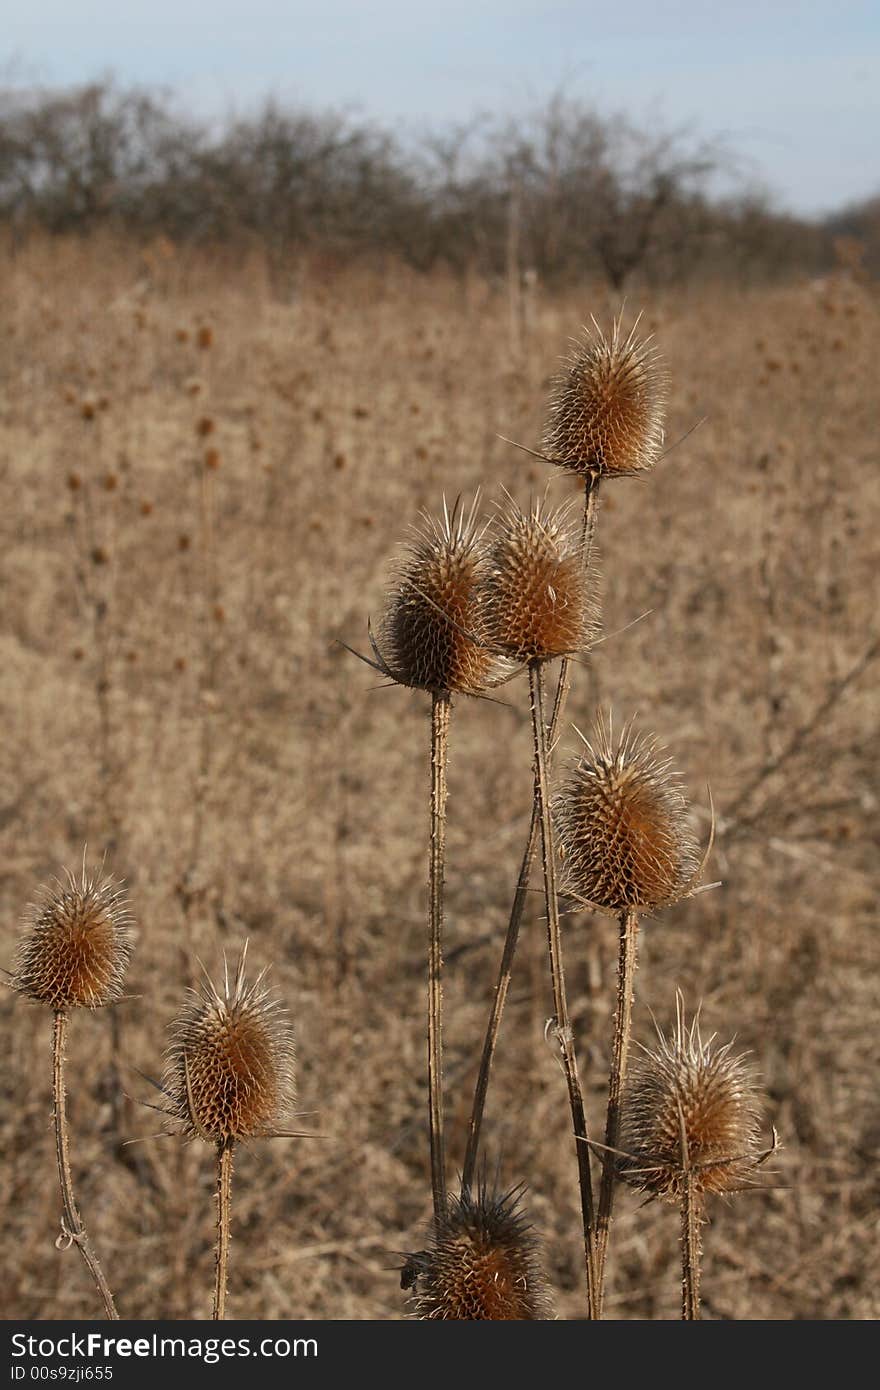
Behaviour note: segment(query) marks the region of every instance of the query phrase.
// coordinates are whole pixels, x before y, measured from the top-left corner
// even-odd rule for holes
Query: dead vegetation
[[[278,302],[261,258],[183,257],[163,241],[144,254],[97,240],[32,243],[5,264],[0,352],[0,480],[2,543],[0,824],[4,962],[11,965],[21,911],[39,881],[90,846],[126,884],[139,931],[124,1002],[70,1033],[67,1068],[76,1189],[123,1317],[206,1316],[213,1269],[212,1164],[204,1146],[150,1138],[156,1117],[129,1098],[152,1098],[135,1068],[153,1073],[196,955],[212,961],[248,937],[294,1014],[300,1116],[323,1140],[238,1148],[230,1298],[238,1317],[400,1317],[399,1252],[416,1247],[428,1216],[423,1039],[425,870],[421,823],[428,756],[423,697],[400,688],[376,694],[336,639],[360,644],[364,612],[381,613],[387,554],[417,512],[494,480],[521,498],[544,487],[547,468],[499,440],[499,434],[537,446],[550,374],[590,312],[606,322],[619,305],[594,286],[557,297],[534,285],[514,331],[504,288],[480,277],[302,269],[292,302]],[[622,720],[640,711],[675,753],[694,803],[711,780],[718,818],[714,871],[724,888],[642,923],[634,1037],[650,1039],[650,1007],[667,1030],[675,986],[755,1064],[786,1148],[775,1162],[786,1189],[713,1206],[703,1274],[704,1317],[857,1318],[877,1315],[876,897],[873,876],[876,811],[877,299],[863,282],[845,276],[747,295],[719,289],[644,296],[647,328],[659,332],[670,377],[669,439],[707,420],[645,483],[628,479],[601,493],[599,549],[615,561],[605,595],[605,632],[650,616],[595,648],[570,697],[558,760],[579,750],[569,722],[588,727],[599,703]],[[445,997],[446,1141],[451,1169],[462,1162],[481,1038],[531,808],[529,696],[522,678],[503,692],[511,708],[461,701],[449,766]],[[485,1141],[511,1183],[526,1180],[529,1216],[542,1234],[557,1314],[582,1315],[578,1193],[556,1059],[542,1036],[551,1006],[540,895],[531,893],[486,1112]],[[5,1316],[92,1317],[95,1297],[85,1269],[57,1253],[50,1079],[33,1062],[45,1045],[45,1013],[4,994],[3,1232]],[[589,1119],[598,1132],[607,1080],[617,945],[616,922],[586,913],[566,921],[566,982]],[[621,1191],[609,1264],[606,1316],[678,1316],[675,1214]],[[579,482],[559,474],[552,500],[576,496]]]

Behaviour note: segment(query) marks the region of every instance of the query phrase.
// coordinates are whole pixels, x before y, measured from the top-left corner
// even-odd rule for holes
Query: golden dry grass
[[[296,1025],[299,1105],[325,1138],[243,1146],[237,1165],[229,1300],[234,1317],[397,1318],[405,1309],[392,1252],[419,1248],[430,1206],[425,1129],[424,986],[426,695],[377,684],[335,639],[363,648],[367,613],[380,614],[388,558],[421,508],[504,483],[523,505],[553,471],[500,442],[498,433],[536,445],[550,378],[591,311],[605,325],[619,305],[598,288],[535,301],[520,355],[510,352],[503,287],[405,274],[303,272],[291,302],[274,300],[259,260],[151,258],[98,242],[30,246],[4,264],[0,350],[0,700],[0,961],[11,966],[19,919],[37,884],[89,849],[125,880],[140,929],[119,1018],[124,1071],[114,1069],[110,1014],[76,1019],[67,1060],[77,1193],[123,1317],[203,1316],[211,1309],[214,1167],[205,1148],[166,1137],[122,1148],[121,1138],[154,1133],[158,1116],[119,1095],[154,1098],[133,1067],[159,1076],[165,1031],[199,954],[211,971],[249,935],[255,968],[269,963]],[[838,688],[876,642],[878,298],[868,288],[840,279],[750,294],[717,290],[638,298],[671,374],[669,438],[709,418],[651,477],[603,486],[598,526],[608,633],[653,610],[577,669],[568,718],[588,729],[597,703],[658,733],[700,804],[710,779],[720,820],[712,872],[725,886],[645,923],[637,988],[635,1036],[650,1041],[649,1006],[668,1027],[678,984],[691,1008],[702,998],[704,1027],[751,1051],[785,1147],[777,1166],[788,1189],[747,1195],[713,1210],[703,1281],[705,1317],[866,1318],[878,1310],[876,940],[873,842],[877,821],[875,660]],[[523,679],[505,690],[513,708],[459,700],[451,749],[448,857],[446,1022],[449,1160],[460,1164],[479,1047],[532,803],[528,693]],[[528,1183],[527,1210],[541,1231],[558,1314],[582,1315],[577,1188],[562,1080],[542,1030],[551,1008],[538,892],[513,982],[487,1114],[487,1138],[507,1184]],[[50,1118],[50,1030],[44,1010],[5,993],[1,1187],[5,1316],[93,1317],[96,1298],[84,1267],[54,1249],[59,1210]],[[621,1191],[611,1249],[607,1316],[678,1317],[679,1285],[676,1215]],[[586,915],[565,918],[568,990],[594,1132],[601,1121],[614,993],[616,923]],[[564,501],[578,484],[557,472],[551,498]],[[569,729],[559,756],[578,751]]]

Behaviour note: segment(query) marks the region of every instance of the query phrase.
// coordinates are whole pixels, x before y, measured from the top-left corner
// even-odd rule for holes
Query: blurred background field
[[[210,1155],[156,1133],[148,1075],[159,1075],[166,1026],[200,956],[211,971],[248,936],[253,965],[270,964],[298,1033],[299,1108],[322,1139],[254,1144],[237,1161],[229,1306],[239,1317],[396,1318],[405,1314],[394,1252],[420,1248],[428,1211],[424,1036],[426,696],[377,685],[337,640],[364,648],[368,615],[380,613],[389,557],[421,510],[482,487],[487,515],[504,484],[520,502],[547,487],[561,500],[574,484],[498,438],[536,445],[550,378],[584,321],[609,325],[624,293],[599,275],[555,283],[517,255],[505,267],[430,268],[302,252],[279,280],[278,260],[254,243],[199,245],[92,229],[84,236],[30,233],[3,246],[0,345],[0,961],[9,966],[22,913],[38,885],[88,852],[126,879],[139,928],[128,1001],[111,1016],[75,1016],[69,1050],[74,1163],[82,1206],[124,1317],[202,1317],[209,1311],[214,1220]],[[876,858],[877,776],[878,361],[880,299],[858,256],[829,269],[736,279],[643,277],[627,290],[625,321],[642,311],[670,370],[669,441],[706,419],[646,480],[606,485],[598,519],[609,635],[575,677],[569,721],[588,728],[598,707],[638,721],[667,744],[700,807],[711,782],[719,823],[711,874],[724,885],[645,924],[637,986],[636,1037],[671,1021],[676,985],[716,1031],[752,1051],[783,1146],[772,1188],[715,1208],[706,1238],[705,1316],[724,1318],[864,1318],[878,1315]],[[529,816],[531,787],[527,691],[521,679],[504,691],[508,706],[458,700],[452,721],[448,855],[447,1074],[451,1163],[460,1164],[479,1047]],[[577,1191],[563,1078],[542,1033],[552,1005],[537,895],[517,968],[489,1104],[487,1142],[507,1184],[524,1181],[562,1316],[580,1316]],[[54,1250],[59,1208],[50,1121],[49,1018],[5,992],[1,1186],[5,1317],[93,1317],[96,1297],[79,1262]],[[678,1316],[677,1215],[623,1194],[611,1250],[609,1316]],[[580,913],[565,922],[570,1003],[594,1128],[601,1112],[614,984],[616,924]],[[557,757],[577,747],[568,728]]]

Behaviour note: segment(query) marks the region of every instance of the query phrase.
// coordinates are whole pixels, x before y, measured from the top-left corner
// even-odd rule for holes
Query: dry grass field
[[[514,335],[504,285],[310,264],[279,291],[256,256],[185,256],[160,243],[147,254],[98,241],[59,241],[5,253],[0,291],[0,963],[9,966],[25,908],[42,882],[88,853],[127,881],[139,933],[123,1005],[72,1017],[68,1067],[74,1167],[81,1205],[124,1318],[208,1316],[213,1275],[213,1164],[206,1146],[164,1137],[123,1145],[162,1127],[145,1074],[159,1075],[168,1024],[200,957],[212,972],[249,937],[253,965],[269,964],[296,1026],[301,1118],[324,1137],[247,1145],[237,1159],[229,1298],[232,1317],[396,1318],[406,1315],[395,1253],[420,1248],[429,1211],[424,1040],[428,696],[378,683],[337,641],[365,648],[367,615],[380,613],[390,558],[421,510],[482,487],[487,513],[504,485],[522,502],[545,488],[550,470],[497,437],[537,444],[550,375],[591,312],[605,326],[620,305],[599,286],[555,296],[536,286]],[[604,485],[597,528],[609,635],[576,675],[557,761],[564,763],[598,706],[656,733],[673,755],[699,808],[711,783],[719,825],[710,872],[723,886],[645,922],[637,982],[635,1037],[672,1020],[676,985],[712,1031],[752,1052],[783,1147],[765,1189],[714,1206],[705,1242],[704,1317],[869,1319],[878,1308],[878,998],[876,940],[878,463],[880,306],[875,287],[838,275],[823,282],[749,291],[703,287],[661,295],[630,292],[626,321],[642,308],[670,371],[669,440],[706,421],[647,478]],[[450,1163],[460,1166],[477,1058],[532,802],[528,692],[524,676],[502,691],[507,706],[458,699],[452,718],[447,878],[446,1065]],[[561,1317],[584,1315],[577,1187],[564,1082],[543,1028],[552,1009],[540,893],[533,895],[487,1111],[487,1143],[506,1183],[525,1182]],[[60,1212],[51,1123],[51,1017],[4,990],[0,1185],[5,1317],[91,1318],[100,1307],[84,1266],[54,1247]],[[680,1310],[676,1211],[621,1193],[611,1249],[608,1317],[676,1318]],[[614,995],[617,925],[584,912],[564,918],[569,999],[591,1119],[600,1128]],[[554,500],[576,491],[572,479],[548,478]]]

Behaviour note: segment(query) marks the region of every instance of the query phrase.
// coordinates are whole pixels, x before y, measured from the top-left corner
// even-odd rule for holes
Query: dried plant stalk
[[[581,1203],[587,1287],[587,1312],[590,1319],[598,1317],[595,1221],[587,1127],[565,988],[561,934],[555,876],[555,852],[550,814],[547,757],[547,731],[544,716],[543,667],[540,661],[532,661],[529,666],[531,705],[535,755],[535,798],[541,822],[545,897],[547,913],[548,937],[556,1028],[568,1092],[575,1142]]]
[[[215,1287],[213,1313],[213,1320],[224,1320],[225,1316],[231,1222],[231,1188],[234,1140],[230,1138],[217,1143],[217,1231],[215,1265]]]
[[[435,1219],[441,1219],[446,1208],[446,1183],[442,1061],[442,952],[448,737],[451,703],[447,693],[434,693],[432,699],[431,764],[430,909],[428,975],[428,1093],[431,1176]]]
[[[622,1102],[627,1072],[637,956],[638,914],[634,909],[626,909],[620,916],[617,992],[607,1103],[603,1162],[600,1186],[597,1221],[597,1252],[599,1312],[601,1316],[604,1293],[604,1275],[610,1226],[614,1200],[615,1172],[614,1153],[619,1143]]]
[[[62,1235],[59,1239],[59,1248],[76,1245],[100,1293],[108,1320],[118,1320],[119,1316],[111,1293],[97,1255],[89,1239],[75,1199],[69,1157],[70,1148],[66,1106],[66,1087],[64,1070],[67,1017],[65,1010],[57,1009],[54,1015],[53,1042],[53,1092],[56,1153],[63,1209]]]
[[[478,1158],[480,1138],[491,1073],[518,944],[519,934],[540,834],[541,821],[537,798],[533,795],[529,830],[511,910],[492,1003],[486,1029],[472,1107],[462,1178],[463,1187],[472,1186]],[[585,480],[583,517],[580,549],[584,574],[589,572],[592,558],[598,491],[598,475],[588,475]],[[562,657],[547,740],[548,751],[554,747],[570,687],[570,659]]]

